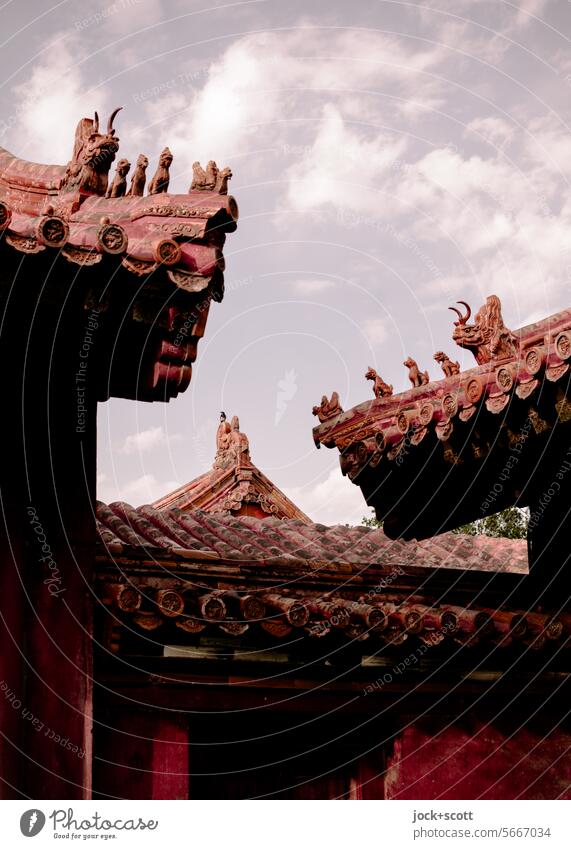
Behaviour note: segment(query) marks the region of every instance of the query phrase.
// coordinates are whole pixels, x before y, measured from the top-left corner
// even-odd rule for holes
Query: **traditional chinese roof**
[[[259,519],[251,517],[215,516],[202,511],[158,510],[150,506],[134,509],[125,503],[97,504],[100,545],[97,559],[98,591],[114,623],[108,634],[110,651],[119,651],[121,628],[127,640],[153,632],[153,644],[178,644],[205,632],[240,637],[249,631],[250,640],[273,638],[278,641],[328,637],[352,642],[365,640],[389,648],[410,640],[429,644],[510,646],[556,649],[569,639],[570,617],[518,607],[517,587],[526,571],[526,547],[523,541],[449,534],[418,543],[391,540],[378,528],[312,525],[297,520]]]
[[[307,524],[311,521],[251,460],[248,437],[240,431],[238,417],[233,417],[231,424],[226,421],[226,415],[222,413],[216,439],[216,456],[211,470],[154,502],[152,506],[159,510],[174,508],[189,512],[197,509],[210,513],[263,518],[296,519]]]
[[[231,172],[210,162],[206,173],[195,163],[194,179],[187,194],[168,194],[169,170],[173,157],[168,148],[161,153],[156,171],[145,194],[147,157],[140,154],[128,189],[129,161],[120,158],[113,181],[109,181],[109,171],[120,144],[112,125],[117,109],[109,120],[106,132],[99,132],[99,117],[82,119],[77,126],[72,157],[67,166],[43,165],[22,160],[0,147],[0,250],[8,261],[11,253],[33,257],[37,269],[43,261],[51,265],[57,260],[61,278],[65,264],[82,269],[91,291],[86,299],[86,311],[98,304],[102,322],[116,343],[97,392],[101,400],[113,395],[144,400],[166,400],[188,387],[198,341],[203,334],[210,302],[223,299],[223,247],[226,234],[236,229],[238,210],[234,198],[226,193]]]
[[[205,554],[211,559],[218,559],[306,567],[310,564],[337,564],[341,572],[346,565],[355,566],[355,574],[362,572],[363,567],[379,566],[389,570],[395,566],[452,569],[525,574],[527,570],[527,554],[525,541],[447,533],[429,540],[405,542],[388,538],[382,529],[359,526],[327,526],[306,521],[216,514],[196,509],[189,511],[176,507],[160,508],[152,505],[135,508],[121,501],[107,505],[99,502],[97,509],[98,528],[101,539],[115,555],[134,547],[191,558]]]
[[[563,426],[571,419],[569,392],[571,344],[571,310],[564,311],[514,332],[504,327],[499,300],[491,295],[471,326],[459,311],[453,338],[460,346],[472,349],[479,365],[464,372],[441,351],[434,355],[447,375],[441,380],[432,380],[410,359],[405,362],[414,388],[395,395],[371,368],[365,376],[374,381],[375,398],[343,412],[337,396],[313,409],[321,422],[314,430],[315,444],[339,449],[342,472],[361,488],[368,504],[374,507],[388,535],[407,539],[430,536],[516,504],[528,506],[540,487],[536,480],[548,466],[561,467],[570,441]]]

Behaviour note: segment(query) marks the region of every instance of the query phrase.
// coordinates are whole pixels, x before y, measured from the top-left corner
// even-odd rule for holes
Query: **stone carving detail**
[[[224,195],[228,193],[228,183],[232,176],[232,172],[230,168],[226,168],[219,170],[215,161],[211,160],[207,164],[205,171],[197,160],[193,164],[193,179],[189,191],[213,191]]]
[[[128,238],[123,228],[119,225],[109,223],[109,219],[105,219],[105,223],[102,223],[102,227],[98,232],[98,241],[103,249],[107,252],[114,255],[120,254],[126,251],[128,243]]]
[[[257,503],[265,513],[273,515],[279,513],[279,508],[272,500],[269,495],[258,492],[251,485],[246,482],[242,482],[236,490],[224,501],[223,505],[224,511],[237,512],[242,507],[244,503]]]
[[[127,192],[127,175],[131,166],[129,160],[122,158],[117,162],[115,175],[112,182],[108,188],[106,195],[107,198],[117,198],[125,196]]]
[[[84,249],[71,246],[67,246],[62,249],[62,255],[69,261],[82,266],[91,266],[99,263],[102,259],[102,254],[90,249]]]
[[[148,276],[154,272],[159,267],[158,263],[142,260],[135,259],[127,256],[122,258],[122,265],[135,274],[139,276]]]
[[[442,400],[442,408],[445,414],[449,419],[455,416],[458,410],[457,398],[451,393],[447,393]]]
[[[396,418],[396,425],[399,431],[404,434],[408,433],[409,427],[409,419],[405,411],[401,411]]]
[[[505,392],[509,391],[513,385],[513,376],[511,372],[508,368],[503,367],[498,369],[496,373],[496,382],[498,386]]]
[[[6,203],[0,201],[0,231],[7,229],[9,225],[12,217],[12,213]]]
[[[119,148],[119,140],[116,136],[113,127],[113,121],[121,107],[113,111],[109,118],[106,133],[102,134],[99,130],[99,119],[96,112],[94,119],[84,118],[79,121],[76,130],[73,154],[67,168],[63,183],[62,190],[68,192],[77,191],[83,194],[105,196],[108,185],[108,176],[111,165]]]
[[[434,412],[434,408],[432,402],[427,401],[420,405],[418,416],[419,420],[423,426],[429,424],[432,419]]]
[[[180,260],[181,256],[181,249],[179,244],[172,239],[162,239],[155,244],[153,253],[157,262],[170,266],[177,264]]]
[[[237,466],[250,465],[249,442],[248,437],[239,430],[239,418],[235,415],[228,424],[225,412],[221,412],[219,425],[216,436],[216,454],[213,466],[216,469],[227,469]]]
[[[539,381],[536,379],[531,379],[531,380],[519,383],[515,390],[516,394],[520,399],[524,400],[532,395],[539,385]]]
[[[464,388],[466,397],[471,404],[476,404],[481,398],[484,388],[481,381],[478,377],[473,377],[467,381]]]
[[[69,225],[61,218],[51,215],[46,215],[40,221],[38,225],[37,232],[40,243],[52,247],[60,247],[65,244],[69,236]]]
[[[376,398],[388,397],[393,394],[393,386],[384,382],[375,369],[370,366],[365,374],[365,379],[373,381],[373,391]]]
[[[560,364],[555,364],[548,366],[545,373],[547,380],[554,382],[558,381],[570,368],[569,364],[562,363]]]
[[[525,366],[528,372],[532,375],[537,374],[541,368],[543,363],[544,357],[543,351],[539,347],[534,347],[529,349],[525,356]]]
[[[137,208],[131,215],[131,220],[136,220],[148,216],[153,216],[185,218],[211,218],[215,213],[212,208],[194,206],[189,208],[179,205],[162,205],[158,203],[146,206],[142,208]]]
[[[439,351],[434,354],[434,360],[440,364],[443,372],[446,377],[450,377],[459,374],[460,370],[460,366],[458,362],[451,361],[447,354],[441,351]]]
[[[518,344],[517,337],[504,324],[501,312],[501,301],[496,295],[490,295],[475,317],[474,324],[468,325],[468,321],[471,316],[471,309],[466,302],[461,301],[457,302],[467,308],[464,316],[456,307],[448,308],[457,313],[459,320],[454,323],[453,340],[461,347],[472,350],[476,360],[480,365],[494,360],[516,356],[518,352]]]
[[[173,155],[167,146],[162,152],[159,159],[159,163],[156,171],[149,185],[149,195],[153,195],[167,192],[169,187],[170,177],[169,170],[173,160]]]
[[[421,372],[415,360],[411,358],[407,358],[402,364],[409,369],[409,379],[413,387],[418,387],[429,383],[429,376],[427,371]]]
[[[214,191],[218,170],[215,162],[211,159],[207,164],[205,171],[201,166],[199,161],[193,162],[193,179],[189,191],[202,190]]]
[[[37,253],[45,250],[45,246],[39,244],[35,238],[31,236],[24,236],[14,233],[8,233],[5,237],[7,244],[24,253]]]
[[[571,356],[571,334],[568,332],[563,332],[558,335],[555,341],[555,348],[558,355],[563,360],[568,360]]]
[[[146,170],[149,163],[148,159],[144,154],[140,154],[138,157],[134,172],[133,173],[130,187],[127,193],[130,196],[143,196],[146,180]]]
[[[333,418],[343,412],[342,408],[339,401],[339,397],[338,393],[334,391],[331,396],[331,400],[328,400],[326,395],[322,395],[321,405],[313,407],[312,412],[313,415],[318,417],[321,424],[322,423]]]
[[[508,394],[500,393],[498,394],[493,394],[489,395],[485,402],[487,409],[491,412],[496,414],[502,411],[507,405],[510,399]]]

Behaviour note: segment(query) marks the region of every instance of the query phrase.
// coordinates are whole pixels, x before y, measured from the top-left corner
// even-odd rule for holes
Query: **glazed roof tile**
[[[177,508],[159,510],[147,505],[136,509],[122,501],[107,505],[97,502],[97,524],[101,542],[114,553],[124,550],[143,549],[152,550],[157,557],[164,555],[185,557],[186,551],[227,560],[285,564],[321,562],[363,565],[404,566],[515,573],[524,574],[527,570],[527,545],[525,541],[447,533],[426,540],[405,542],[388,538],[381,529],[362,526],[328,526],[295,520],[214,515],[198,510],[184,512]]]

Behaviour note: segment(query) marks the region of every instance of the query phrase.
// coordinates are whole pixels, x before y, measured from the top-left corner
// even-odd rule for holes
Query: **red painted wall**
[[[571,734],[546,724],[542,727],[528,725],[517,731],[517,721],[510,729],[468,718],[465,722],[442,728],[428,722],[419,723],[406,728],[396,739],[385,782],[385,798],[392,799],[571,799],[571,759],[568,754],[571,743]]]

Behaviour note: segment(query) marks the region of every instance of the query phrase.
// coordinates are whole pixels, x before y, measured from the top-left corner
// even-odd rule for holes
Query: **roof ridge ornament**
[[[409,357],[402,364],[409,369],[408,376],[413,388],[419,387],[429,383],[430,379],[427,371],[421,371],[418,366],[415,360]]]
[[[518,338],[504,323],[501,311],[501,301],[497,295],[492,294],[486,298],[486,302],[476,314],[473,325],[466,324],[471,316],[471,310],[468,304],[463,301],[457,302],[466,307],[467,311],[464,317],[456,307],[448,307],[459,315],[459,320],[454,323],[453,339],[460,347],[472,350],[478,364],[483,364],[495,360],[516,356],[519,349]]]
[[[216,435],[216,453],[213,468],[226,470],[231,468],[251,465],[248,436],[240,431],[239,418],[234,416],[229,424],[225,412],[221,412],[219,424]]]
[[[373,381],[373,392],[376,398],[390,397],[393,393],[393,385],[385,383],[381,377],[374,368],[369,366],[365,375],[365,379],[368,380]]]
[[[336,417],[343,412],[343,408],[341,406],[338,392],[333,391],[330,399],[328,399],[326,395],[323,395],[320,404],[313,407],[312,412],[313,415],[318,417],[320,423],[322,423]]]
[[[169,192],[168,191],[170,180],[170,175],[169,170],[173,160],[173,155],[169,148],[165,147],[161,153],[156,171],[150,182],[148,189],[148,194],[151,195]]]
[[[105,196],[108,186],[108,176],[111,165],[119,148],[119,140],[113,127],[113,121],[122,107],[118,107],[111,114],[108,121],[106,133],[102,134],[99,129],[99,117],[96,111],[93,119],[84,118],[79,121],[76,128],[73,155],[67,167],[61,189],[66,192],[78,191],[82,195],[94,195]]]
[[[228,183],[232,176],[232,172],[230,168],[226,167],[222,169],[218,168],[217,164],[214,160],[210,160],[207,164],[206,169],[203,169],[199,161],[193,162],[193,177],[189,191],[211,191],[224,195],[228,194]]]
[[[135,197],[143,196],[146,182],[146,172],[149,162],[147,156],[143,154],[139,154],[131,180],[131,184],[127,194],[128,196]]]
[[[451,377],[460,373],[460,365],[458,361],[452,361],[446,353],[442,351],[436,351],[433,358],[441,367],[445,377]]]

